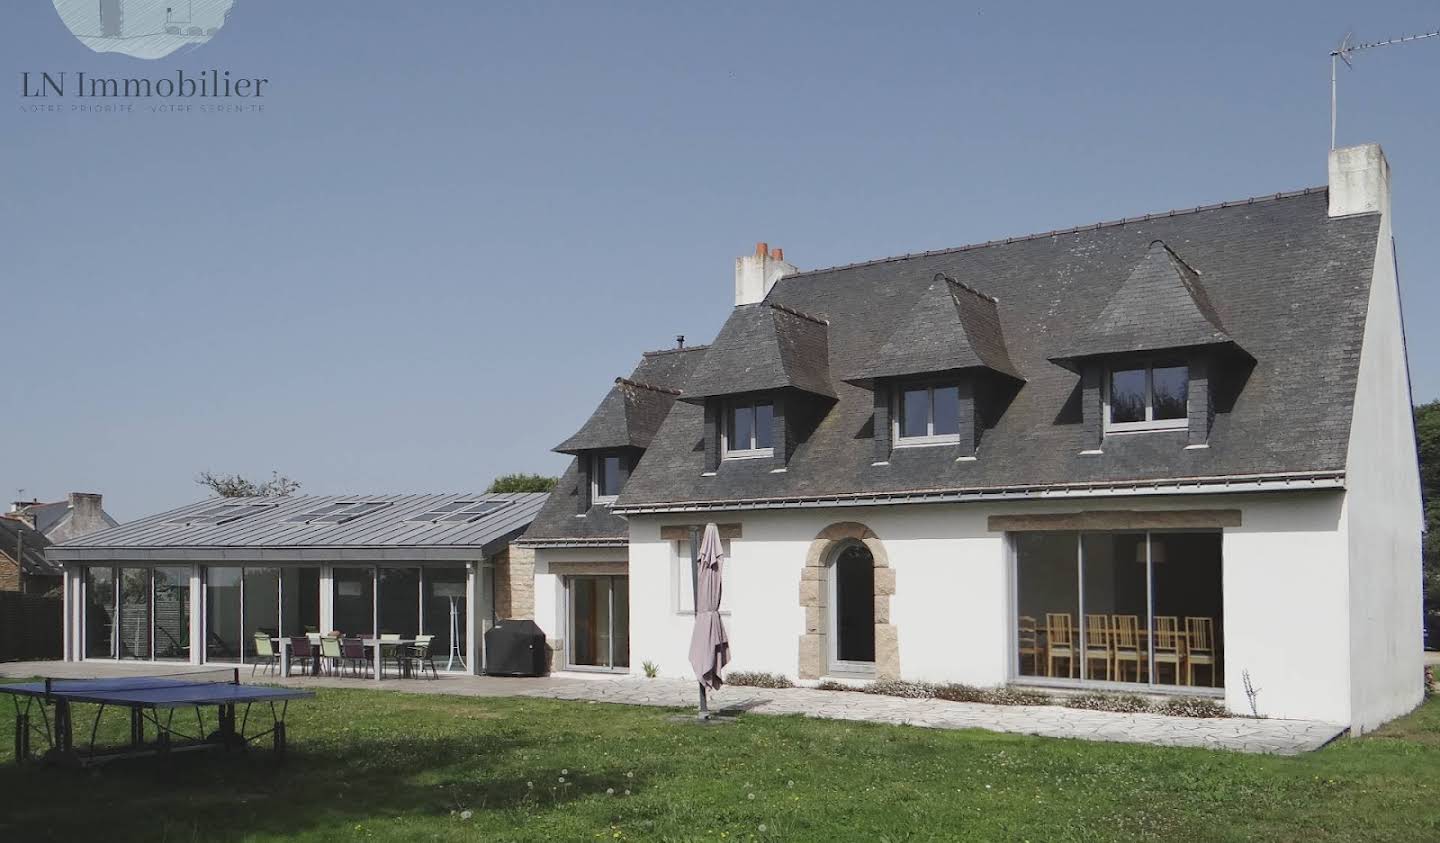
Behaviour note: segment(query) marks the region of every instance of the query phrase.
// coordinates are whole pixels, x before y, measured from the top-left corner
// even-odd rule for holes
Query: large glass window
[[[255,656],[254,637],[257,632],[272,637],[279,636],[279,600],[280,569],[271,567],[246,567],[244,573],[243,611],[244,629],[243,641],[247,660]]]
[[[752,456],[770,456],[773,452],[773,404],[768,401],[743,401],[730,404],[726,413],[725,436],[725,452],[727,456],[741,457]]]
[[[211,567],[206,570],[206,617],[206,661],[225,661],[240,660],[245,649],[244,644],[244,626],[241,611],[241,587],[243,576],[243,569],[239,567]]]
[[[282,606],[281,618],[282,636],[301,635],[312,632],[323,632],[320,628],[320,572],[318,568],[296,568],[288,567],[281,570],[282,586],[281,590]]]
[[[958,441],[960,409],[959,389],[954,385],[931,385],[907,386],[900,391],[895,434],[897,444],[945,443]]]
[[[110,568],[85,568],[85,658],[113,658],[115,654],[115,639],[116,601],[114,571]]]
[[[374,569],[366,568],[335,568],[333,572],[333,624],[336,629],[347,635],[371,636],[375,631],[374,598]]]
[[[431,651],[445,670],[462,668],[466,649],[467,598],[466,594],[467,578],[466,568],[426,568],[424,572],[424,633],[434,635]]]
[[[161,660],[189,661],[190,656],[190,567],[171,566],[154,568],[154,659]]]
[[[407,638],[416,635],[420,628],[420,577],[418,568],[380,568],[378,572],[379,582],[378,603],[380,632],[399,634]]]
[[[146,568],[121,568],[119,584],[120,606],[120,621],[119,650],[121,658],[147,660],[151,658],[150,570]]]
[[[1221,581],[1221,535],[1217,532],[1178,532],[1013,533],[1016,556],[1017,674],[1022,677],[1159,686],[1223,687],[1223,607]]]
[[[1171,361],[1136,365],[1129,368],[1115,368],[1110,371],[1106,386],[1107,428],[1113,430],[1175,429],[1185,427],[1188,419],[1188,367],[1183,363]]]

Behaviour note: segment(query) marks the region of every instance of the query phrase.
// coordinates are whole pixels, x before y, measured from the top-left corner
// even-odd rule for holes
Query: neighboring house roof
[[[0,552],[14,560],[18,558],[21,564],[21,574],[48,576],[63,574],[63,567],[46,557],[46,548],[52,544],[43,534],[17,519],[6,517],[0,517]]]
[[[1125,281],[1110,298],[1097,318],[1072,338],[1067,351],[1050,358],[1057,362],[1124,352],[1144,352],[1233,343],[1211,303],[1198,274],[1161,240],[1152,242]]]
[[[391,496],[363,495],[297,496],[278,498],[213,498],[51,546],[50,557],[61,561],[123,558],[145,560],[227,560],[246,561],[474,559],[496,553],[527,526],[546,501],[546,493],[487,494],[479,492]],[[472,508],[494,509],[470,517],[460,502],[475,502]]]
[[[965,369],[987,369],[1020,380],[1024,380],[1010,359],[998,314],[996,299],[941,273],[936,276],[872,359],[863,362],[859,371],[843,376],[848,382],[863,383],[878,378],[937,373]]]
[[[620,378],[579,432],[555,448],[559,452],[583,454],[590,449],[606,449],[624,446],[646,448],[679,396],[680,388],[708,352],[709,345],[645,352],[629,378]],[[520,540],[522,544],[559,546],[580,545],[624,545],[628,540],[628,522],[608,505],[593,505],[581,516],[577,513],[580,484],[586,479],[576,458],[567,468],[545,505]]]
[[[709,397],[791,388],[830,398],[835,396],[829,374],[829,345],[825,320],[791,307],[768,300],[760,303],[737,306],[692,376],[684,385],[681,401],[700,402]]]
[[[997,311],[1010,360],[1027,381],[984,435],[975,461],[956,461],[931,448],[895,448],[887,464],[874,464],[872,392],[839,379],[835,384],[838,401],[791,456],[783,473],[764,460],[724,461],[714,476],[704,476],[702,408],[677,402],[615,505],[622,512],[692,505],[719,508],[736,503],[778,505],[846,499],[880,502],[910,495],[1034,493],[1051,488],[1085,488],[1275,476],[1294,477],[1343,474],[1380,217],[1376,213],[1329,218],[1326,189],[1320,189],[785,276],[771,290],[766,301],[828,320],[828,370],[840,376],[864,372],[943,273],[998,299]],[[1161,290],[1168,260],[1200,317],[1183,323],[1191,338],[1211,325],[1252,355],[1254,364],[1232,404],[1216,415],[1207,448],[1187,449],[1184,431],[1106,438],[1103,455],[1089,454],[1080,414],[1079,377],[1050,359],[1073,351],[1114,302],[1130,295],[1123,289]],[[1151,250],[1155,240],[1164,241],[1204,282],[1202,295],[1168,255]],[[1175,314],[1177,297],[1169,294],[1155,312]],[[730,321],[751,321],[741,306]]]
[[[69,521],[74,513],[74,508],[68,499],[54,502],[25,504],[19,514],[33,520],[34,528],[47,536],[52,536]],[[119,523],[101,509],[98,514],[101,521],[107,526],[115,526]]]
[[[699,356],[695,352],[706,348],[702,346],[646,353],[629,378],[616,378],[613,387],[581,429],[553,449],[559,453],[577,454],[588,450],[630,447],[643,449],[647,447],[680,391],[677,385],[684,381]]]

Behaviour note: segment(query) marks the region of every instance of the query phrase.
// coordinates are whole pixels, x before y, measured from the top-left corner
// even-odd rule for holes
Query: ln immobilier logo
[[[80,42],[95,52],[118,53],[140,59],[161,59],[183,49],[193,49],[210,41],[224,26],[235,0],[51,0],[63,23]]]

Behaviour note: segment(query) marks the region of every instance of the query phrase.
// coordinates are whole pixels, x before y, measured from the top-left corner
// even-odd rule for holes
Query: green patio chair
[[[263,632],[256,632],[253,636],[255,655],[256,659],[252,666],[252,677],[256,671],[263,663],[266,667],[268,672],[273,672],[278,665],[278,655],[275,650],[273,643],[269,635]]]
[[[433,678],[438,678],[438,672],[434,663],[431,648],[431,643],[434,637],[433,635],[418,635],[410,655],[411,671],[413,675],[418,670],[423,677],[425,666],[429,667]]]
[[[320,638],[320,653],[323,665],[328,664],[332,675],[338,675],[342,664],[343,656],[339,639],[329,636],[325,636]]]
[[[404,667],[401,660],[405,658],[403,645],[387,645],[382,642],[392,641],[399,642],[403,637],[397,633],[381,633],[378,638],[382,643],[381,650],[382,661],[381,665],[382,677],[386,662],[392,662],[395,666],[397,675],[401,673]]]

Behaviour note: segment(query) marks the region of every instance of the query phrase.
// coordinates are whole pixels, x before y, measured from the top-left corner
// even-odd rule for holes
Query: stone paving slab
[[[710,695],[711,710],[884,723],[939,729],[973,729],[1048,737],[1203,748],[1284,755],[1314,751],[1346,732],[1345,725],[1314,721],[1238,718],[1187,718],[1145,713],[1129,714],[1089,711],[1053,706],[1000,706],[929,699],[917,700],[860,693],[803,688],[775,689],[728,686]],[[242,669],[242,681],[273,682],[304,687],[338,687],[482,697],[524,697],[674,708],[695,708],[698,695],[696,683],[686,680],[562,675],[538,678],[514,678],[444,675],[440,678],[375,681],[367,678],[307,677],[281,678],[260,673],[253,679]],[[0,676],[88,677],[177,672],[187,666],[138,663],[100,663],[26,662],[0,664]]]

